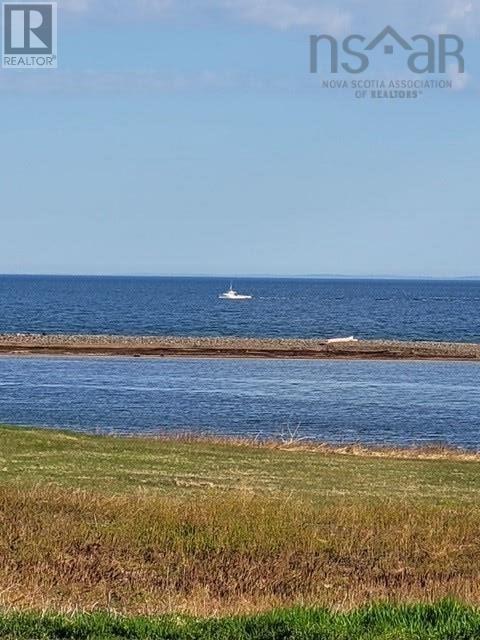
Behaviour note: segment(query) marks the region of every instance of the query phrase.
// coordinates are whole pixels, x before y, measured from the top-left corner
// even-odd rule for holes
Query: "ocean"
[[[480,364],[453,362],[420,362],[170,359],[2,357],[0,361],[0,423],[66,428],[94,433],[151,434],[182,432],[267,438],[311,438],[323,442],[403,445],[442,444],[480,449]],[[1,276],[0,281],[0,332],[16,332],[199,336],[318,337],[353,335],[359,338],[467,341],[480,341],[480,282],[391,280],[235,279],[234,287],[255,297],[243,302],[219,300],[217,296],[229,286],[229,280],[213,278],[157,278]]]
[[[326,279],[237,279],[232,283],[239,292],[253,294],[253,300],[242,302],[219,300],[218,295],[227,289],[231,282],[223,278],[95,277],[0,276],[0,332],[13,332],[201,336],[283,337],[327,337],[349,335],[367,339],[429,340],[472,342],[480,341],[480,281],[437,281]]]

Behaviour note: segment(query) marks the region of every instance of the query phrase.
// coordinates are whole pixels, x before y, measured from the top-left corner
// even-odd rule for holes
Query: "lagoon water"
[[[91,333],[98,334],[236,336],[265,337],[327,337],[352,334],[360,338],[375,338],[480,342],[480,281],[350,280],[346,279],[236,279],[233,284],[239,291],[253,294],[254,300],[240,303],[218,299],[218,295],[228,287],[229,280],[216,278],[143,278],[99,277],[0,276],[0,332]]]
[[[188,359],[69,358],[1,357],[0,362],[0,423],[70,428],[79,431],[124,434],[153,434],[183,431],[222,435],[274,437],[295,432],[299,436],[335,443],[341,442],[386,443],[401,445],[440,443],[480,449],[480,364],[474,363],[282,360]]]

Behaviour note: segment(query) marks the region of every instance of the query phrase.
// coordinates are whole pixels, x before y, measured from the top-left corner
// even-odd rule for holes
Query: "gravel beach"
[[[257,358],[311,358],[326,359],[457,360],[480,361],[480,344],[441,342],[420,342],[373,340],[361,340],[354,342],[340,342],[330,343],[326,340],[316,339],[272,339],[208,337],[121,336],[107,335],[51,335],[29,334],[1,334],[0,339],[0,355],[48,355],[101,356],[216,357]]]

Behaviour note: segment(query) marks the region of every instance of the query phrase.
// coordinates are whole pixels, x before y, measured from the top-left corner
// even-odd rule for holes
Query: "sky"
[[[160,0],[58,0],[58,70],[0,70],[0,110],[3,119],[0,170],[2,232],[0,236],[0,273],[203,275],[303,275],[322,274],[454,277],[480,275],[479,103],[480,93],[480,0]],[[458,75],[452,65],[446,75],[453,88],[425,90],[417,99],[358,99],[351,89],[323,89],[321,81],[333,78],[323,66],[318,74],[309,73],[309,36],[326,33],[341,40],[350,34],[362,34],[370,40],[389,23],[407,39],[416,34],[456,33],[464,39],[466,74]],[[373,53],[372,66],[359,77],[341,73],[337,79],[391,80],[412,78],[405,65],[405,54],[397,48],[394,57]]]

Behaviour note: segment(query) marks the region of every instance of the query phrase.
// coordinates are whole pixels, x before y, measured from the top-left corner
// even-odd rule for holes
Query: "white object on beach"
[[[327,344],[334,343],[340,343],[359,342],[357,341],[359,340],[352,336],[348,337],[342,338],[332,338],[327,340]]]
[[[235,300],[248,300],[252,299],[252,295],[246,295],[237,293],[233,288],[231,282],[230,284],[230,288],[227,292],[223,293],[219,296],[220,299]]]

